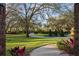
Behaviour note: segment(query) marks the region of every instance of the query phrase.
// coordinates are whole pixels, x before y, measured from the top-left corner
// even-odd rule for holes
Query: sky
[[[48,12],[46,11],[39,11],[43,14],[44,18],[44,20],[41,15],[34,15],[32,19],[35,19],[40,20],[36,22],[41,22],[42,24],[46,24],[47,22],[48,17],[46,13],[50,13],[49,14],[49,17],[55,17],[60,15],[60,13],[58,12],[52,12],[54,11],[49,9],[49,11]],[[73,8],[74,4],[68,3],[61,3],[60,6],[61,6],[60,10],[64,12],[65,11],[67,11],[66,6],[67,8],[68,6],[69,10],[73,10]],[[24,8],[23,3],[19,3],[19,7],[17,7],[21,9],[21,11],[20,15],[25,16],[25,12]],[[32,8],[34,5],[34,3],[26,3],[26,8],[28,9],[30,6],[30,4]],[[29,15],[30,15],[31,11],[29,11]],[[64,7],[65,5],[66,7]]]

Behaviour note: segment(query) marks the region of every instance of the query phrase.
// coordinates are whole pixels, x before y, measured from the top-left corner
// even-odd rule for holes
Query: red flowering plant
[[[72,48],[74,48],[74,43],[75,45],[74,41],[75,40],[70,38],[69,44],[70,48],[74,49]]]
[[[75,51],[74,50],[74,39],[73,39],[69,38],[71,39],[65,40],[58,41],[58,43],[57,44],[59,49],[65,51],[63,52],[67,53],[71,55],[74,55]]]
[[[71,39],[67,40],[63,40],[65,46],[67,46],[67,44],[70,48],[74,48],[74,39],[69,38]]]
[[[22,48],[18,47],[13,47],[15,48],[11,48],[9,51],[12,56],[24,56],[25,54],[25,47]]]

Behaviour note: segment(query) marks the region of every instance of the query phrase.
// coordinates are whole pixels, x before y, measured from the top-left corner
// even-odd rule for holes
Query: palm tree
[[[0,4],[0,55],[5,55],[5,4]]]

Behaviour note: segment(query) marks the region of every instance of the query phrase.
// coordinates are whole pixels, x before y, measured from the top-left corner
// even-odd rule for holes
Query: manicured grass
[[[26,47],[26,53],[28,54],[34,49],[41,46],[49,44],[57,44],[57,41],[62,40],[59,38],[27,38],[26,39],[25,34],[18,34],[14,35],[8,34],[6,36],[7,40],[6,38],[6,55],[10,55],[9,50],[8,52],[9,49],[14,47],[17,46],[21,47],[24,46]]]

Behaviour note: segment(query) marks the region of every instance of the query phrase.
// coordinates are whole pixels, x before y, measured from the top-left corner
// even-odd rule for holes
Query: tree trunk
[[[26,32],[26,37],[29,38],[29,22],[26,18],[25,30]]]
[[[75,45],[74,49],[76,50],[76,55],[79,55],[79,51],[78,53],[79,49],[79,3],[76,3],[74,6],[74,11],[75,21],[74,19],[75,25],[75,37],[74,35],[75,39]]]
[[[5,46],[5,42],[6,44],[5,39],[5,4],[0,4],[0,55],[6,55],[5,52],[5,48],[6,50]]]
[[[28,39],[29,35],[29,20],[27,14],[28,13],[27,10],[28,12],[26,4],[24,2],[23,6],[24,4],[25,14],[26,12],[25,19],[25,28],[26,36]]]
[[[52,37],[52,32],[50,28],[49,32],[49,36]]]

